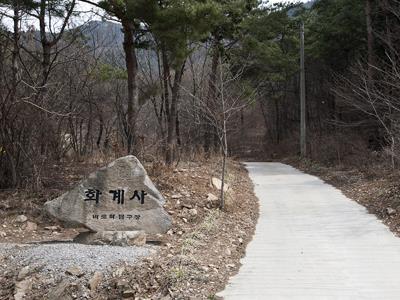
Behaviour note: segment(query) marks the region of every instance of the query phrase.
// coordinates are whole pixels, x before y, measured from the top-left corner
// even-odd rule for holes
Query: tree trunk
[[[176,122],[178,105],[180,86],[181,81],[184,69],[185,62],[180,67],[175,70],[174,82],[171,95],[171,101],[170,105],[168,122],[167,133],[167,141],[166,162],[169,165],[171,165],[174,159],[174,155],[176,146]]]
[[[11,101],[14,103],[16,99],[17,84],[18,78],[18,68],[19,46],[19,39],[20,35],[19,30],[19,25],[20,13],[18,3],[19,2],[15,1],[13,7],[14,12],[13,21],[13,26],[14,30],[13,35],[13,39],[12,60],[12,76],[11,97]]]
[[[397,64],[396,55],[396,51],[393,44],[392,29],[392,24],[390,16],[393,11],[393,10],[390,5],[388,0],[383,0],[381,4],[381,6],[384,12],[385,20],[385,31],[386,39],[385,43],[388,48],[393,70],[396,68]]]
[[[374,58],[374,42],[375,44],[374,38],[372,22],[372,14],[371,9],[372,0],[366,0],[365,5],[366,26],[367,32],[367,37],[368,59],[368,76],[370,81],[372,81],[373,75],[373,67],[375,63]]]
[[[280,143],[280,132],[281,128],[280,123],[280,115],[279,104],[278,99],[274,99],[275,115],[275,141],[277,145]]]
[[[176,118],[176,123],[175,127],[176,129],[177,145],[180,146],[181,146],[181,142],[180,129],[179,112],[180,111],[177,111]]]
[[[225,178],[226,166],[226,158],[228,153],[227,144],[227,134],[226,121],[224,117],[223,123],[222,136],[223,134],[222,147],[223,157],[222,162],[222,166],[221,185],[220,204],[220,208],[222,211],[225,207],[225,197],[224,188],[225,184],[224,182]]]
[[[219,62],[220,52],[220,43],[218,39],[214,37],[212,48],[213,54],[212,52],[212,57],[211,72],[209,77],[209,81],[208,94],[206,101],[206,105],[209,105],[209,103],[213,103],[216,96],[217,75],[217,71]],[[209,153],[210,149],[211,141],[214,131],[214,128],[208,124],[207,120],[205,124],[204,135],[204,143],[203,147],[205,153]]]
[[[8,157],[10,167],[11,179],[11,183],[10,181],[11,187],[16,187],[18,183],[17,173],[15,160],[14,159],[12,155],[11,156],[10,151],[6,150],[6,154]]]
[[[163,104],[165,108],[165,116],[164,120],[167,123],[163,125],[161,130],[162,135],[162,150],[165,155],[167,155],[168,149],[167,140],[166,136],[168,136],[168,125],[171,120],[170,119],[170,112],[169,95],[170,95],[169,91],[170,71],[169,64],[166,51],[164,47],[162,45],[161,48],[161,53],[162,67],[163,65],[162,72],[162,81],[161,81],[163,88],[163,92],[162,96]],[[161,117],[162,119],[162,114]]]
[[[265,141],[269,140],[268,139],[268,134],[272,139],[273,137],[273,133],[271,129],[271,127],[269,123],[269,119],[267,109],[264,103],[266,101],[261,99],[257,101],[260,107],[260,108],[263,118],[265,129]]]
[[[51,44],[48,40],[47,36],[49,32],[46,32],[46,0],[41,0],[40,3],[39,19],[40,39],[42,50],[41,71],[41,75],[39,91],[36,95],[35,100],[40,104],[41,100],[43,99],[47,89],[46,85],[47,85],[51,59]],[[46,145],[46,138],[48,127],[48,121],[44,112],[42,111],[38,111],[37,118],[39,122],[40,138],[40,154],[44,156]]]
[[[133,149],[135,141],[136,135],[136,123],[137,111],[139,104],[138,90],[137,83],[137,60],[135,51],[134,38],[134,32],[135,30],[133,22],[129,20],[123,20],[122,23],[124,38],[123,46],[125,54],[125,60],[128,78],[127,79],[128,96],[127,99],[127,118],[125,131],[127,142],[127,154],[136,154],[135,148]]]
[[[41,74],[42,76],[41,81],[41,85],[40,87],[43,94],[45,87],[47,81],[49,68],[50,67],[51,45],[47,39],[46,24],[46,0],[41,0],[40,2],[39,21],[39,25],[42,50]]]
[[[101,148],[100,144],[101,146],[101,140],[103,135],[104,125],[104,121],[103,117],[102,112],[99,112],[99,130],[97,139],[96,144],[97,148],[99,149]]]
[[[221,104],[222,112],[222,123],[221,142],[221,146],[223,153],[222,177],[221,180],[221,197],[220,208],[222,211],[225,207],[224,186],[226,163],[226,158],[228,154],[227,135],[227,109],[225,101],[225,90],[224,86],[222,69],[221,68],[220,77],[220,90],[219,88]],[[220,62],[220,57],[219,60]]]

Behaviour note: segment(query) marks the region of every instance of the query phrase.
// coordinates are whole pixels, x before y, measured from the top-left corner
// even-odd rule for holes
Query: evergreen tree
[[[125,57],[125,63],[127,71],[127,106],[126,117],[122,118],[126,137],[128,154],[136,153],[135,145],[137,132],[136,122],[139,106],[138,68],[136,49],[138,46],[138,41],[137,37],[154,17],[157,5],[155,0],[148,1],[144,0],[130,0],[126,1],[120,0],[103,0],[98,5],[108,13],[119,20],[122,26],[124,37],[123,46]]]
[[[181,84],[185,68],[186,61],[191,52],[195,49],[194,45],[208,37],[217,13],[217,9],[213,2],[194,0],[184,2],[175,0],[168,1],[160,1],[157,11],[156,16],[150,24],[150,30],[154,38],[156,50],[161,58],[162,66],[162,88],[163,92],[162,99],[164,104],[167,123],[165,151],[167,164],[171,164],[176,155],[177,143],[179,139],[179,111],[178,113]]]
[[[307,38],[306,43],[309,49],[309,53],[315,58],[318,58],[335,70],[343,70],[349,66],[354,60],[366,52],[366,40],[367,36],[366,27],[366,21],[364,8],[365,0],[319,0],[313,5],[307,25]]]

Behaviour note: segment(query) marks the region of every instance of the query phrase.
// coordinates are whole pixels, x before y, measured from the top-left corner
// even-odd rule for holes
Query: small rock
[[[74,240],[76,242],[87,244],[105,245],[128,246],[141,246],[145,245],[146,241],[146,235],[144,231],[100,231],[102,232],[91,233],[91,232],[87,233],[87,232],[81,234],[77,236]]]
[[[45,230],[54,231],[59,231],[60,229],[60,227],[58,226],[48,226],[44,227]]]
[[[3,231],[0,231],[0,237],[6,237],[7,235],[7,233]]]
[[[25,230],[28,231],[33,231],[37,230],[37,224],[33,222],[27,221],[25,226]]]
[[[396,212],[396,210],[392,208],[388,207],[387,209],[386,207],[386,211],[389,216],[394,215]]]
[[[31,287],[32,285],[32,280],[29,278],[22,281],[20,281],[15,284],[14,297],[15,300],[21,300],[25,299],[26,293]]]
[[[215,177],[213,177],[212,180],[212,184],[216,189],[221,190],[222,182],[221,180]],[[225,181],[224,186],[224,192],[228,191],[229,187],[229,186]]]
[[[217,201],[219,198],[213,194],[212,193],[208,193],[207,196],[207,200],[210,201]]]
[[[54,285],[55,283],[55,278],[53,277],[49,277],[51,278],[46,278],[42,279],[42,284],[44,285],[51,286],[49,285]],[[51,274],[50,276],[52,276]]]
[[[209,268],[205,266],[202,266],[201,269],[206,272],[210,271],[209,270]]]
[[[243,239],[241,238],[239,238],[238,241],[241,245],[243,243]]]
[[[103,273],[96,271],[93,276],[89,281],[89,286],[92,291],[96,290],[96,289],[103,279]]]
[[[125,290],[122,295],[124,299],[125,298],[129,298],[134,296],[135,295],[135,291],[131,290]]]
[[[227,264],[226,267],[229,268],[234,268],[235,266],[235,264]]]
[[[66,270],[66,274],[78,277],[82,277],[85,273],[82,270],[82,269],[76,266],[72,266],[74,267],[71,267]]]
[[[170,197],[173,199],[177,199],[182,198],[182,195],[180,194],[175,194]]]
[[[26,266],[22,268],[19,272],[17,278],[18,281],[20,281],[24,279],[30,274],[32,270],[31,270],[30,266]]]
[[[189,210],[189,214],[192,216],[196,216],[198,213],[196,209],[194,208]]]
[[[191,209],[193,208],[193,206],[189,204],[185,203],[182,203],[181,207],[182,205],[182,208]]]
[[[120,267],[116,269],[117,270],[113,272],[113,276],[116,277],[121,277],[125,271],[125,267]]]
[[[228,247],[225,251],[225,253],[228,257],[229,256],[231,255],[231,251]]]
[[[23,223],[27,221],[29,219],[24,215],[19,215],[18,217],[17,215],[16,222],[21,223]]]
[[[144,231],[129,231],[131,232],[126,232],[127,242],[128,245],[131,246],[144,246],[146,243],[146,235]]]
[[[63,279],[58,285],[51,290],[50,291],[47,296],[47,299],[57,299],[68,300],[73,298],[69,295],[67,290],[70,285],[69,281],[67,279]]]
[[[122,280],[118,280],[116,284],[117,288],[122,288],[127,286],[128,284],[128,282],[124,279],[120,279]]]

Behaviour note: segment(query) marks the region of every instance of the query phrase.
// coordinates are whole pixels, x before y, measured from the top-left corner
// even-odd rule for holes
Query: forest
[[[322,0],[305,3],[270,3],[251,0],[128,1],[108,0],[93,2],[86,0],[2,0],[0,36],[0,188],[26,187],[41,188],[49,166],[68,161],[78,162],[95,160],[102,156],[116,157],[132,153],[141,159],[173,165],[181,160],[218,155],[253,159],[272,159],[299,155],[300,102],[299,97],[300,24],[305,26],[306,118],[307,124],[307,158],[327,164],[353,163],[364,164],[372,158],[394,169],[398,165],[400,134],[398,120],[399,109],[398,56],[399,4],[393,0]]]

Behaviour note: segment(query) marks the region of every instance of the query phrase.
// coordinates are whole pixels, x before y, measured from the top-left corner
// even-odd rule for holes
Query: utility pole
[[[306,104],[305,81],[305,64],[304,41],[304,23],[302,20],[300,28],[300,149],[301,157],[305,158],[306,154]]]

